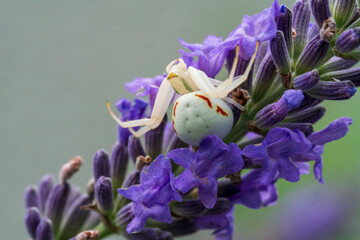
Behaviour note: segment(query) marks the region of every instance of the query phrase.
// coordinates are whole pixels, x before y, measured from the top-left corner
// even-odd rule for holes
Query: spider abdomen
[[[184,142],[194,146],[199,146],[200,141],[205,137],[209,135],[215,135],[222,139],[229,133],[232,128],[234,119],[231,108],[222,100],[218,98],[210,98],[200,91],[196,92],[193,92],[183,95],[177,99],[174,105],[172,117],[173,117],[173,127],[178,137]]]

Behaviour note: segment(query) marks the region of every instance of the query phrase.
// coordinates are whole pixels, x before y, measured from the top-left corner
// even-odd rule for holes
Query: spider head
[[[191,79],[191,76],[188,71],[187,66],[181,58],[179,58],[169,63],[169,64],[166,68],[166,70],[168,74],[166,78],[171,84],[173,88],[178,94],[182,95],[195,91],[199,90],[198,89]]]

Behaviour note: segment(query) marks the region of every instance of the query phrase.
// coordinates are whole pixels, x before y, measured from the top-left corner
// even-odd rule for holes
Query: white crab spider
[[[222,82],[209,78],[204,72],[190,66],[189,69],[181,58],[173,61],[165,68],[168,74],[161,84],[157,94],[152,112],[151,117],[142,119],[123,122],[113,113],[110,107],[110,103],[107,100],[107,106],[110,114],[115,121],[123,128],[130,128],[131,132],[135,137],[139,137],[149,131],[159,126],[165,115],[175,92],[181,95],[174,104],[173,113],[173,123],[174,129],[178,137],[183,141],[191,145],[198,146],[200,142],[205,136],[214,134],[223,139],[230,131],[233,125],[233,115],[231,109],[224,101],[227,101],[243,111],[245,108],[232,99],[227,97],[228,93],[230,92],[246,81],[254,61],[259,43],[257,43],[255,51],[243,75],[234,79],[234,75],[238,60],[239,46],[236,47],[236,55],[228,79]],[[142,126],[139,130],[135,131],[131,128]]]

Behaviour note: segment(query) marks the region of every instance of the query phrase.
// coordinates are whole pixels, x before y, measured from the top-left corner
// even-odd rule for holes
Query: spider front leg
[[[124,122],[119,119],[113,112],[110,107],[110,104],[107,100],[107,105],[109,112],[111,116],[121,127],[126,128],[130,128],[144,126],[137,131],[133,131],[132,129],[129,129],[132,134],[136,137],[140,137],[141,136],[150,130],[155,128],[159,126],[163,119],[166,113],[168,106],[169,106],[175,91],[169,81],[165,78],[159,88],[155,101],[153,110],[150,118],[147,118],[129,121]]]
[[[230,74],[229,79],[226,80],[215,89],[214,93],[214,97],[223,98],[227,96],[229,92],[230,92],[247,80],[252,67],[258,50],[259,44],[259,42],[257,42],[255,51],[251,58],[251,59],[243,75],[234,81],[233,80],[234,76],[235,68],[237,64],[238,54],[238,46],[236,56]]]

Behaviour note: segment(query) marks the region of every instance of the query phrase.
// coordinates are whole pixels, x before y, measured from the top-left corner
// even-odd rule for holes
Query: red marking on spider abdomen
[[[228,115],[221,107],[217,106],[216,112],[222,114],[224,116],[228,116]]]
[[[175,117],[175,114],[177,113],[175,113],[178,103],[177,101],[174,106],[173,113],[173,117]]]
[[[212,106],[211,102],[209,98],[202,95],[196,94],[194,95],[206,101],[209,107],[212,108]]]
[[[174,118],[172,121],[172,125],[175,133],[177,134],[177,132],[175,128]]]

